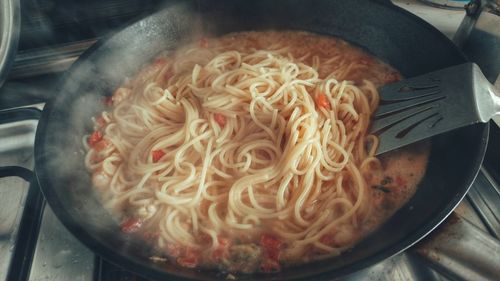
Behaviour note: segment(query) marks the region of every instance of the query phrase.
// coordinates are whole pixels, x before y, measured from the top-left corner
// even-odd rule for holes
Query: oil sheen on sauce
[[[413,145],[389,152],[379,157],[383,167],[383,172],[374,174],[367,181],[372,191],[372,215],[369,220],[364,223],[365,232],[370,232],[385,221],[406,203],[415,193],[419,183],[423,177],[426,169],[430,148],[430,144],[427,140]],[[367,235],[362,233],[361,237]]]

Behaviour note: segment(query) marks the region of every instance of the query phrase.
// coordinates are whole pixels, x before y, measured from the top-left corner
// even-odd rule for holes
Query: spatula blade
[[[478,106],[474,97],[474,70],[476,66],[472,63],[465,63],[387,85],[379,89],[381,104],[374,114],[371,128],[371,132],[379,136],[380,143],[376,153],[379,154],[458,128],[480,122],[481,118],[478,111]]]

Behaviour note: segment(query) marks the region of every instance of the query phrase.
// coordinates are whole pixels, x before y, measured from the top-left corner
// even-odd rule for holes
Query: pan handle
[[[41,110],[37,108],[33,107],[22,107],[18,108],[4,110],[0,110],[0,124],[28,120],[36,120],[40,118],[41,114]],[[14,176],[20,177],[29,182],[33,179],[33,172],[26,168],[18,166],[4,166],[0,168],[0,178]]]
[[[452,213],[445,223],[439,227],[440,229],[434,232],[412,249],[418,256],[428,262],[431,266],[444,275],[454,280],[496,280],[500,275],[500,241],[486,233],[455,213]]]
[[[32,171],[26,168],[18,166],[3,166],[5,167],[0,167],[0,178],[14,176],[20,177],[21,178],[30,183],[34,176]]]
[[[38,120],[41,116],[42,111],[39,109],[35,107],[21,107],[17,108],[3,110],[0,110],[0,124],[4,124],[6,123],[19,121],[30,120]]]

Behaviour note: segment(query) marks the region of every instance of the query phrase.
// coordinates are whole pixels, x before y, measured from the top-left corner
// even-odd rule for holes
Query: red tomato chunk
[[[132,217],[127,219],[121,224],[121,228],[122,232],[127,233],[134,233],[138,231],[141,227],[143,223],[143,221],[142,220],[137,218]]]
[[[152,151],[152,159],[154,163],[158,162],[165,154],[166,153],[162,150],[156,150]]]
[[[214,120],[220,125],[218,126],[224,127],[226,123],[226,119],[225,116],[219,113],[215,113],[214,116]]]
[[[98,131],[95,131],[89,136],[88,140],[88,144],[92,147],[100,141],[101,141],[103,137],[102,133]]]

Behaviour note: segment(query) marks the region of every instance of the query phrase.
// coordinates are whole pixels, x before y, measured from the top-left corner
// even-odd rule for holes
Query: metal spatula
[[[380,89],[381,104],[374,114],[371,131],[379,136],[380,142],[377,155],[423,139],[455,129],[480,122],[487,122],[495,115],[500,114],[500,92],[488,82],[477,65],[470,63],[465,63],[387,85]]]

